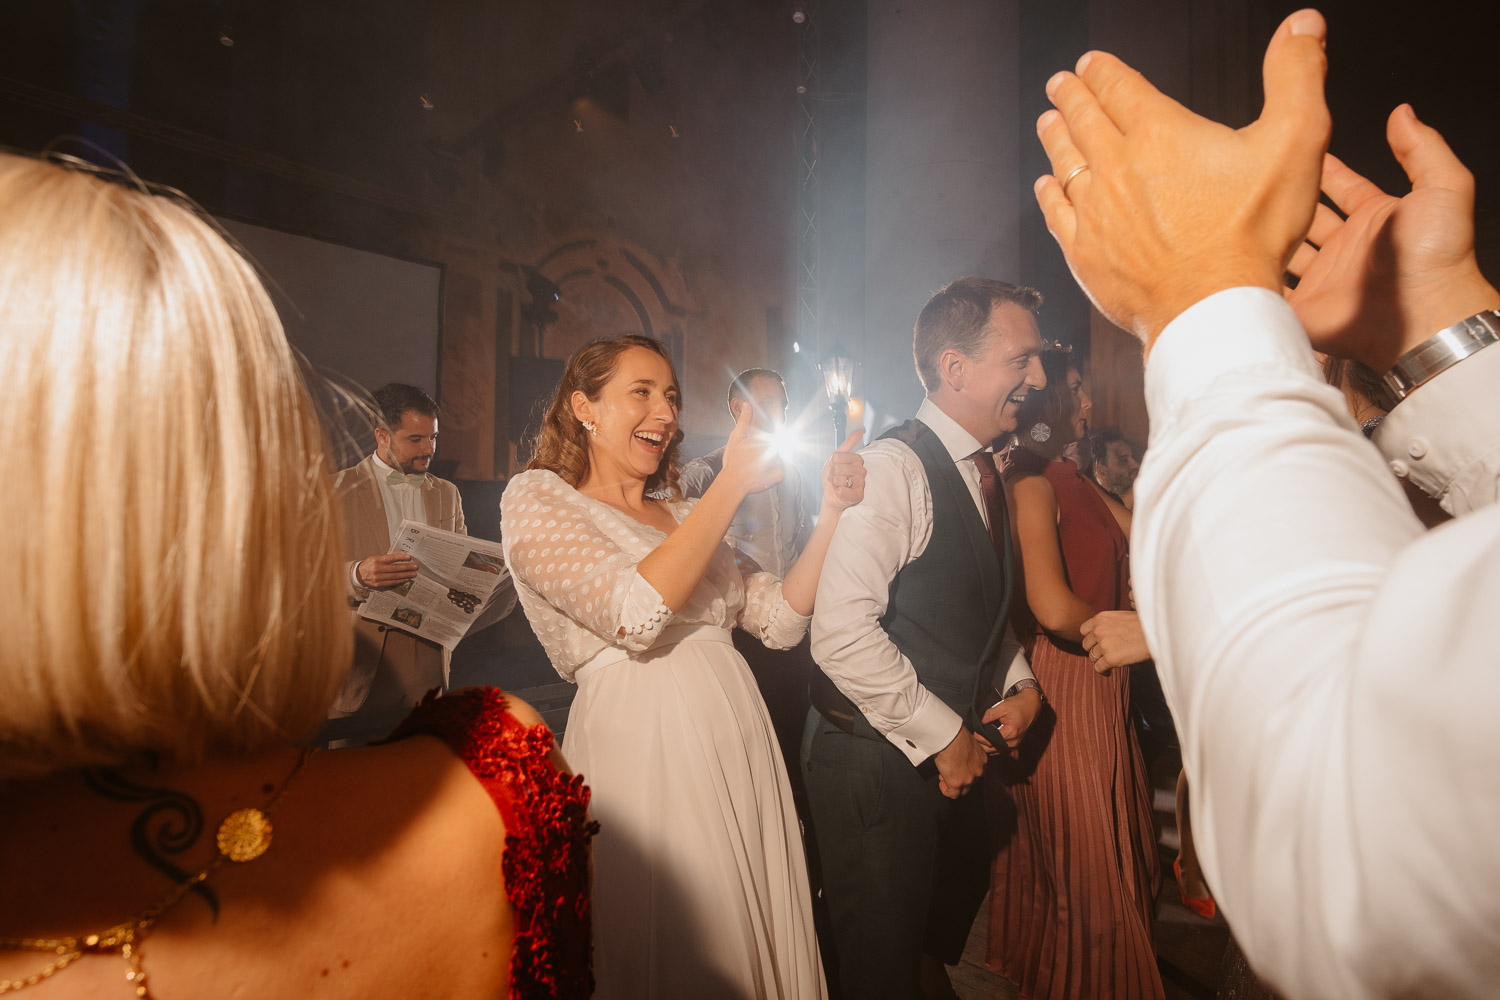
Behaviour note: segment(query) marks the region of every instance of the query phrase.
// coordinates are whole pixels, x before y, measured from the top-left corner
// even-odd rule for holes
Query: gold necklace
[[[273,831],[269,815],[293,783],[303,773],[317,746],[304,749],[291,773],[262,808],[244,808],[230,814],[220,823],[216,838],[218,853],[205,867],[137,914],[104,930],[84,936],[53,939],[0,939],[0,949],[50,952],[58,956],[38,971],[21,979],[0,979],[0,994],[19,990],[51,977],[84,955],[118,951],[128,964],[126,979],[140,999],[150,997],[138,943],[164,912],[181,900],[188,891],[205,881],[227,859],[241,864],[262,856],[270,847]]]

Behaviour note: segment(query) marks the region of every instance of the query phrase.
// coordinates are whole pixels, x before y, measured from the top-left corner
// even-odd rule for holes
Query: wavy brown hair
[[[1048,424],[1054,437],[1054,444],[1071,444],[1072,405],[1069,395],[1066,375],[1071,370],[1082,372],[1082,368],[1071,347],[1055,341],[1046,347],[1040,358],[1047,383],[1043,389],[1029,392],[1018,414],[1017,434],[1024,446],[1029,439],[1029,430],[1038,423]]]
[[[586,479],[590,468],[588,453],[588,433],[572,411],[571,397],[576,390],[591,400],[597,400],[603,387],[617,373],[620,358],[627,350],[637,347],[652,351],[666,361],[674,384],[681,388],[672,360],[658,340],[639,335],[623,335],[593,341],[573,354],[569,359],[533,443],[533,455],[526,468],[551,470],[575,489]],[[678,449],[684,436],[679,426],[668,446],[657,471],[645,481],[645,493],[658,496],[678,495]]]

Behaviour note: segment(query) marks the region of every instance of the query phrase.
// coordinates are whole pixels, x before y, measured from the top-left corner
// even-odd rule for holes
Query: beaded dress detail
[[[390,741],[420,734],[440,738],[466,765],[493,799],[508,831],[502,865],[507,894],[517,917],[509,990],[510,998],[585,998],[593,991],[589,862],[590,842],[599,827],[587,814],[591,793],[581,777],[559,773],[548,758],[554,736],[544,725],[526,726],[506,711],[505,693],[495,688],[471,688],[440,697],[431,692],[392,735]]]

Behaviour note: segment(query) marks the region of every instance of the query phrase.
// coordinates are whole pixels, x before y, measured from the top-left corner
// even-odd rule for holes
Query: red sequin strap
[[[508,897],[516,913],[517,929],[511,965],[510,998],[584,998],[592,992],[589,843],[599,827],[586,816],[591,793],[580,777],[561,774],[548,761],[554,738],[545,725],[526,726],[506,711],[505,693],[496,688],[469,688],[440,697],[431,692],[390,738],[394,740],[417,734],[435,735],[448,745],[490,793],[506,825],[507,835],[502,865]]]

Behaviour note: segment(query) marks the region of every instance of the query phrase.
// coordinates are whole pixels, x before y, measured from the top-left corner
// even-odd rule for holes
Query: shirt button
[[[1424,439],[1418,438],[1409,443],[1408,452],[1411,458],[1419,460],[1423,458],[1428,452],[1428,446]]]
[[[1390,462],[1390,466],[1393,473],[1399,478],[1406,478],[1409,473],[1409,469],[1406,463],[1398,459]]]

